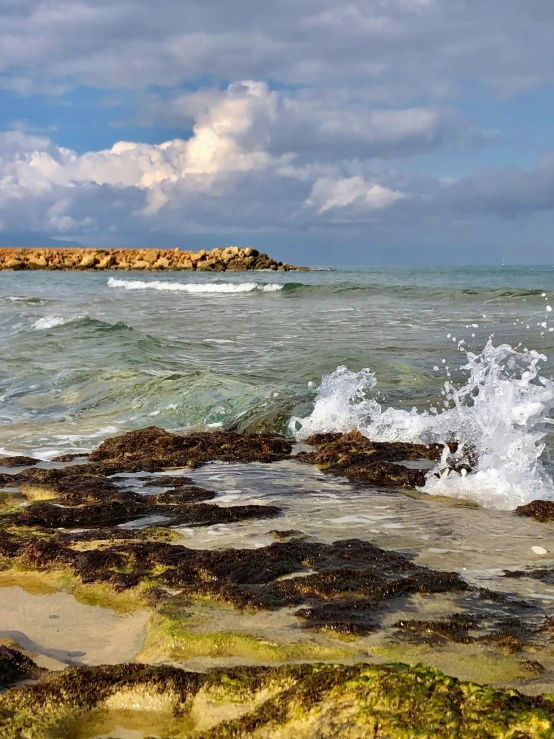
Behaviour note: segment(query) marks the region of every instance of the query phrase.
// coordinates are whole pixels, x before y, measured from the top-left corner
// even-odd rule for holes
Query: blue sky
[[[278,0],[270,5],[247,0],[119,0],[5,0],[0,18],[0,244],[39,245],[59,240],[86,245],[211,247],[232,243],[253,245],[278,257],[313,264],[385,264],[554,263],[554,44],[554,4],[549,0],[360,0]]]

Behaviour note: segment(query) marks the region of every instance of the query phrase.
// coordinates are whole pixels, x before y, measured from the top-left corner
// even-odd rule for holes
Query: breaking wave
[[[290,427],[300,441],[315,432],[347,432],[355,428],[373,441],[401,441],[445,444],[443,458],[427,476],[424,492],[472,500],[487,507],[509,510],[537,499],[554,500],[554,483],[545,467],[545,439],[554,422],[549,415],[554,407],[554,382],[539,375],[539,364],[547,358],[535,351],[517,351],[506,343],[495,347],[490,339],[481,354],[467,353],[467,363],[461,368],[469,374],[466,384],[457,389],[448,381],[444,384],[442,409],[423,412],[384,408],[372,396],[377,383],[375,376],[368,368],[355,373],[342,366],[322,379],[312,413],[305,418],[292,417]],[[471,472],[455,472],[446,465],[450,452],[446,444],[449,440],[458,442],[457,459],[469,455],[475,459]]]
[[[82,315],[66,317],[56,315],[48,315],[38,319],[33,325],[34,330],[45,330],[83,319]]]
[[[277,292],[282,290],[285,285],[273,283],[258,283],[254,282],[234,283],[182,283],[166,281],[152,281],[124,280],[116,278],[109,278],[107,283],[109,287],[116,288],[122,288],[126,290],[153,290],[171,292],[181,292],[197,294],[207,293],[212,294],[221,294],[246,293],[258,291],[265,292]]]

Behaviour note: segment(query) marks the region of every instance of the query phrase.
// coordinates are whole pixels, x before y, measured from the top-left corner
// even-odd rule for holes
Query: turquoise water
[[[368,366],[376,376],[375,396],[384,407],[425,410],[441,402],[441,390],[449,372],[453,383],[463,383],[465,355],[458,345],[479,353],[492,334],[494,343],[538,350],[551,358],[540,363],[541,375],[554,377],[554,332],[550,331],[548,300],[554,301],[554,268],[500,268],[412,269],[367,268],[291,273],[257,272],[225,274],[167,273],[108,273],[0,272],[0,446],[11,452],[33,452],[45,455],[94,447],[103,436],[152,424],[174,429],[211,423],[241,430],[269,429],[287,433],[290,416],[306,416],[312,409],[321,378],[343,364],[356,371]]]

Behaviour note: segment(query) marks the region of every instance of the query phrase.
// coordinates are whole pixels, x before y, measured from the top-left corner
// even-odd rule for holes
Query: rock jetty
[[[0,248],[0,270],[59,270],[63,271],[86,270],[116,270],[169,271],[185,270],[192,271],[214,271],[218,272],[231,271],[258,270],[288,271],[309,269],[277,261],[251,247],[244,248],[235,246],[196,251],[176,249],[105,249],[83,248]]]

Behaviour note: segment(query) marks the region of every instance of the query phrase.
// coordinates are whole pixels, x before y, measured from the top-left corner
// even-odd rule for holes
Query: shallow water
[[[11,640],[27,651],[57,661],[59,670],[67,665],[90,665],[115,664],[134,661],[142,647],[149,613],[145,612],[121,615],[109,609],[79,603],[73,595],[40,585],[30,580],[26,583],[26,588],[10,584],[10,578],[0,572],[0,640]],[[26,578],[11,578],[19,582]]]
[[[220,492],[214,503],[227,505],[260,504],[279,506],[283,512],[278,518],[196,528],[179,528],[187,546],[195,548],[254,548],[269,545],[275,541],[274,530],[295,530],[328,544],[339,539],[359,538],[370,541],[381,548],[407,553],[416,563],[435,569],[459,571],[468,582],[478,586],[517,592],[523,596],[554,602],[554,587],[500,577],[505,570],[543,567],[554,568],[554,523],[544,524],[503,511],[472,508],[448,499],[435,500],[431,495],[417,498],[384,490],[354,487],[342,479],[326,475],[312,466],[292,461],[271,464],[230,465],[215,463],[184,473],[198,484]],[[537,545],[548,551],[543,556],[532,551]]]

